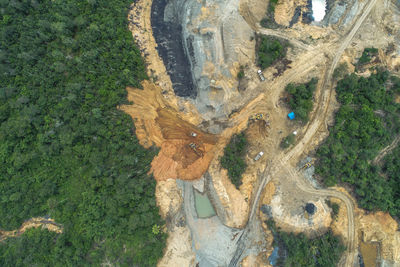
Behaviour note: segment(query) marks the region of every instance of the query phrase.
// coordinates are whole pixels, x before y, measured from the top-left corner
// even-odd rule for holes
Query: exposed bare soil
[[[160,87],[148,81],[143,81],[143,90],[139,89],[127,88],[128,92],[128,100],[134,103],[131,105],[124,105],[119,108],[131,115],[134,120],[136,129],[136,134],[141,144],[146,147],[155,146],[162,147],[159,153],[153,160],[151,169],[154,175],[157,180],[165,180],[170,178],[186,180],[199,179],[207,169],[214,155],[214,147],[218,138],[210,134],[205,133],[189,122],[199,121],[197,115],[188,109],[186,114],[181,111],[178,115],[177,98],[167,98],[162,95]],[[196,154],[194,150],[189,147],[189,143],[196,143],[203,156]],[[192,137],[190,133],[196,133],[197,137]]]
[[[9,231],[4,231],[0,230],[0,241],[2,241],[10,237],[14,237],[19,236],[25,232],[27,230],[31,228],[35,228],[42,227],[42,229],[46,229],[57,233],[62,233],[63,231],[63,227],[55,222],[54,219],[41,217],[36,217],[28,220],[23,223],[20,228],[15,230]]]

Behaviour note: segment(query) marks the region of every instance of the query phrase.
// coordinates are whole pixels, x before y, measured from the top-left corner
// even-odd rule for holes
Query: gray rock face
[[[225,110],[224,103],[228,102],[230,98],[238,94],[236,75],[240,62],[252,62],[254,58],[254,33],[239,13],[239,0],[207,0],[203,1],[191,0],[169,0],[166,5],[163,14],[153,12],[152,21],[154,20],[153,16],[162,16],[164,23],[176,32],[180,30],[180,38],[170,35],[175,40],[165,40],[167,46],[177,46],[176,42],[181,42],[181,49],[171,49],[164,56],[160,52],[168,71],[168,66],[172,66],[171,61],[175,61],[186,69],[190,70],[190,74],[186,73],[181,80],[175,78],[182,75],[181,71],[173,68],[169,73],[173,82],[175,93],[181,96],[193,96],[195,104],[205,119],[215,118],[224,116],[231,111]],[[187,94],[180,93],[181,84],[189,88],[190,84],[187,80],[192,80],[194,88],[194,92]],[[157,35],[166,35],[166,32],[154,31],[155,38],[160,46]],[[181,60],[176,59],[183,56],[187,59],[187,64]],[[164,0],[154,0],[153,6],[158,2]]]
[[[343,27],[347,26],[350,22],[354,20],[358,10],[366,3],[362,3],[357,0],[353,1],[348,0],[338,1],[333,1],[331,0],[326,3],[328,3],[328,12],[325,17],[321,24],[326,26],[333,24],[339,24],[339,26]]]
[[[170,77],[176,95],[183,97],[191,97],[193,98],[197,96],[197,91],[193,84],[190,67],[190,64],[184,51],[182,39],[182,26],[179,17],[173,16],[176,12],[172,9],[175,6],[167,5],[167,0],[154,0],[152,5],[151,14],[151,21],[153,33],[156,41],[158,45],[157,48],[159,54],[163,60],[167,71]]]

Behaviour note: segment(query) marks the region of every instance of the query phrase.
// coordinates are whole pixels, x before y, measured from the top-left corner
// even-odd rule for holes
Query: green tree
[[[293,84],[291,83],[286,86],[285,90],[289,95],[288,99],[288,103],[291,109],[296,114],[296,118],[303,122],[307,122],[310,111],[311,112],[313,105],[313,94],[316,88],[318,80],[314,78],[308,82],[304,84]]]
[[[64,226],[64,233],[58,235],[41,231],[27,234],[6,242],[2,248],[5,252],[1,266],[98,266],[107,259],[115,265],[130,266],[154,266],[162,255],[166,237],[163,232],[155,236],[152,232],[153,225],[163,225],[155,199],[155,181],[148,173],[155,150],[146,150],[140,146],[134,134],[134,126],[130,117],[116,108],[121,104],[127,103],[125,86],[139,87],[142,80],[146,78],[144,63],[127,27],[127,14],[131,1],[113,0],[79,1],[75,0],[47,1],[0,1],[0,30],[0,135],[0,185],[1,191],[0,216],[0,229],[18,229],[23,221],[34,216],[49,215]]]
[[[260,36],[259,39],[258,49],[257,51],[258,65],[263,69],[267,68],[273,64],[278,60],[283,58],[286,56],[287,48],[288,47],[287,43],[271,37],[265,36]]]
[[[225,148],[223,157],[221,157],[220,162],[221,162],[221,166],[228,170],[228,175],[234,185],[238,188],[242,183],[241,179],[243,174],[247,167],[245,160],[244,160],[248,143],[244,133],[233,135],[229,143]]]

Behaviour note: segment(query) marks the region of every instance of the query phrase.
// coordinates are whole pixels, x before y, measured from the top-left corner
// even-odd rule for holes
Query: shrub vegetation
[[[260,36],[259,40],[258,53],[258,65],[263,69],[267,68],[273,64],[278,60],[283,58],[286,56],[287,48],[287,43],[283,41],[279,41],[278,39],[267,36]]]
[[[237,77],[239,80],[243,79],[245,75],[244,70],[244,66],[241,65],[239,71],[237,75]]]
[[[313,105],[313,94],[316,88],[318,80],[314,78],[307,83],[303,84],[292,84],[287,85],[285,89],[289,95],[288,99],[288,103],[290,107],[294,112],[297,118],[303,122],[307,122],[309,118],[308,117],[312,109]]]
[[[224,154],[220,161],[222,166],[223,167],[228,170],[228,174],[233,184],[238,188],[242,183],[241,178],[242,180],[242,175],[246,169],[247,165],[244,159],[248,143],[244,133],[242,133],[232,136],[231,140],[224,150]]]
[[[126,102],[126,86],[140,86],[140,81],[146,78],[144,65],[139,52],[127,27],[127,10],[132,1],[124,0],[101,0],[91,1],[69,0],[41,0],[37,1],[0,1],[0,32],[0,82],[0,185],[1,191],[0,214],[0,229],[18,229],[23,221],[34,216],[49,215],[64,226],[64,233],[59,235],[42,230],[30,230],[20,238],[12,238],[1,246],[0,266],[98,266],[106,260],[114,265],[131,266],[154,266],[162,254],[166,236],[161,232],[155,235],[152,230],[154,225],[163,225],[155,199],[155,181],[147,174],[155,151],[149,151],[140,146],[134,134],[134,127],[130,117],[117,109],[118,105]]]
[[[268,4],[267,12],[264,18],[262,19],[260,23],[262,27],[269,28],[276,28],[280,26],[275,22],[274,16],[275,8],[278,2],[278,0],[270,0]]]
[[[358,64],[361,65],[368,63],[371,61],[372,57],[373,56],[377,55],[378,51],[378,49],[374,48],[365,48],[363,52],[361,57],[359,59]]]
[[[280,144],[281,148],[285,149],[288,148],[295,143],[295,135],[292,133],[290,134],[284,138],[282,140]]]

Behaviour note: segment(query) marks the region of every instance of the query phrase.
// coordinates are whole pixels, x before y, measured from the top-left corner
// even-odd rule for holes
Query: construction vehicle
[[[192,133],[191,131],[190,136],[195,137],[197,137],[197,133],[193,132]]]
[[[250,120],[251,120],[255,121],[264,119],[264,114],[260,113],[256,113],[258,114],[255,114],[251,116],[250,115]]]
[[[312,163],[311,162],[307,162],[302,168],[303,169],[307,169],[311,167],[312,165]]]
[[[194,151],[197,156],[202,157],[204,156],[203,150],[202,152],[199,147],[196,143],[193,142],[189,144],[189,147]]]
[[[261,152],[258,153],[254,159],[254,161],[258,161],[263,155],[265,153],[261,151]]]
[[[257,72],[261,81],[265,81],[265,77],[263,75],[262,70],[258,70]]]

